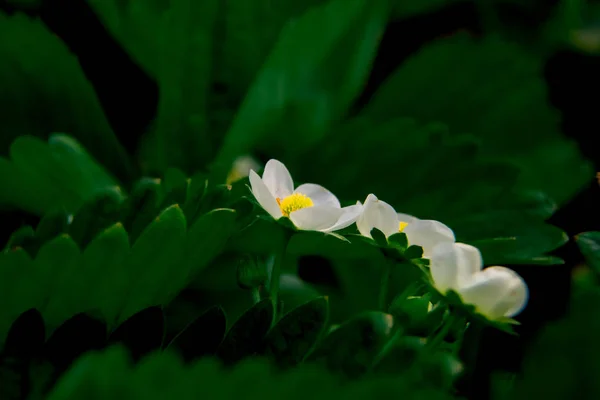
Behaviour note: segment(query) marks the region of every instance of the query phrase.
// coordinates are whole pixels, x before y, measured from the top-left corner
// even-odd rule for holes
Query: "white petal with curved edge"
[[[402,213],[397,213],[397,215],[399,222],[404,222],[409,224],[413,222],[418,221],[419,219],[411,215]]]
[[[322,186],[315,184],[310,183],[306,183],[297,187],[294,191],[294,193],[300,193],[305,195],[309,197],[313,202],[314,206],[329,206],[334,207],[341,208],[340,202],[334,194]]]
[[[292,194],[294,189],[293,181],[291,176],[284,164],[277,160],[271,159],[266,163],[262,177],[263,181],[273,196],[273,197],[282,199]]]
[[[457,291],[461,287],[472,280],[474,275],[480,271],[483,265],[481,254],[477,248],[466,244],[460,243],[444,242],[435,246],[431,252],[430,261],[430,271],[435,285],[438,290],[443,293],[449,290]]]
[[[464,302],[475,306],[477,311],[483,315],[491,319],[497,319],[503,317],[511,317],[516,315],[524,309],[528,299],[528,288],[522,277],[509,268],[498,266],[487,268],[477,273],[473,278],[471,282],[459,289],[459,293]]]
[[[343,213],[341,208],[326,206],[312,206],[292,212],[289,217],[290,219],[298,229],[320,231],[328,229],[336,223]]]
[[[263,181],[254,170],[251,170],[249,174],[249,179],[253,195],[261,206],[274,218],[277,219],[281,218],[283,215],[279,206],[275,198],[269,190]]]
[[[433,220],[417,220],[408,224],[403,231],[407,236],[409,245],[415,245],[423,247],[423,257],[428,258],[436,245],[440,243],[450,242],[451,243],[455,242],[455,236],[452,230],[441,222]]]
[[[362,212],[362,205],[354,205],[341,208],[343,213],[333,226],[322,230],[324,232],[331,232],[343,229],[351,225],[355,222]]]
[[[376,228],[384,233],[386,237],[398,232],[399,230],[399,223],[396,212],[392,206],[385,202],[377,199],[376,195],[369,194],[363,207],[363,211],[357,220],[357,227],[362,236],[371,237],[370,231],[374,228]]]

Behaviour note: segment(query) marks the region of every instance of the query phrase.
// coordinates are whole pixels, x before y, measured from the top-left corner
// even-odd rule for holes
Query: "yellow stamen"
[[[289,196],[288,196],[283,199],[278,198],[276,199],[284,216],[289,217],[290,213],[304,208],[311,207],[314,205],[312,200],[307,196],[303,194],[299,193],[295,193]]]
[[[400,221],[399,224],[399,232],[402,232],[408,225],[408,223]]]

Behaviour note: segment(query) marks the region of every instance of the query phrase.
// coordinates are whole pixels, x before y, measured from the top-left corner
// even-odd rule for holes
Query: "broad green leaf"
[[[310,301],[292,310],[282,317],[268,333],[265,339],[266,347],[266,353],[270,356],[274,358],[280,367],[291,367],[301,363],[315,346],[325,330],[328,318],[328,305],[327,298],[321,297]]]
[[[368,371],[378,354],[391,337],[393,325],[393,319],[391,315],[380,312],[367,312],[355,317],[336,328],[327,335],[310,358],[323,363],[330,369],[341,372],[350,377],[357,377]]]
[[[143,231],[156,217],[160,211],[159,207],[160,193],[160,181],[149,178],[141,178],[134,186],[129,196],[125,201],[121,208],[120,219],[128,232],[131,240],[135,241]]]
[[[3,112],[3,133],[0,137],[0,153],[5,156],[10,143],[19,136],[32,135],[45,140],[50,132],[65,130],[82,143],[103,166],[120,179],[130,179],[133,174],[132,162],[118,141],[107,121],[93,88],[87,80],[76,59],[60,38],[51,32],[41,20],[18,14],[9,17],[0,13],[0,37],[9,37],[13,39],[0,42],[0,59],[5,60],[0,67],[0,85],[3,89],[0,96]],[[42,208],[42,200],[53,201],[53,197],[38,192],[36,196],[18,204],[27,210],[40,214],[50,209]],[[3,170],[0,174],[3,182],[6,178]],[[32,51],[32,49],[43,49],[43,51]]]
[[[0,253],[0,291],[3,295],[0,298],[0,343],[4,342],[4,338],[13,321],[23,312],[30,308],[39,307],[40,303],[36,297],[37,292],[43,288],[37,284],[34,264],[30,257],[23,249],[17,248],[18,249],[5,251]]]
[[[124,307],[119,319],[123,321],[138,311],[146,307],[156,305],[155,301],[162,292],[164,283],[172,278],[177,272],[177,267],[184,256],[183,251],[185,247],[186,220],[181,209],[177,204],[163,211],[146,229],[132,246],[131,253],[125,262],[128,269],[131,286],[128,290]]]
[[[112,188],[100,192],[94,197],[85,203],[75,214],[69,228],[69,235],[83,248],[101,232],[118,221],[121,213],[121,207],[124,200],[123,195],[118,189]]]
[[[82,260],[82,255],[75,241],[69,235],[62,235],[41,248],[35,263],[41,287],[49,286],[50,290],[48,298],[44,302],[40,310],[46,322],[48,335],[65,320],[74,314],[80,298],[84,296],[85,290],[80,284],[83,279]]]
[[[156,156],[146,161],[155,162],[160,170],[165,170],[167,166],[178,167],[188,172],[192,172],[205,166],[214,152],[208,131],[209,127],[208,95],[211,88],[211,78],[214,73],[212,60],[216,43],[214,38],[219,0],[198,1],[190,0],[172,0],[169,9],[164,15],[159,26],[158,51],[161,55],[157,70],[157,78],[161,94],[159,101],[156,123]]]
[[[318,232],[299,232],[292,236],[288,245],[288,253],[296,255],[319,255],[325,257],[340,259],[347,258],[364,258],[371,257],[378,251],[374,246],[357,239],[349,238],[347,242],[336,237]]]
[[[275,222],[260,218],[256,218],[252,223],[235,234],[228,245],[228,249],[241,253],[268,254],[272,253],[283,246],[286,235],[285,228]]]
[[[241,100],[253,80],[267,58],[282,30],[288,22],[295,20],[312,7],[326,3],[326,0],[309,0],[300,2],[292,1],[278,1],[260,0],[250,3],[243,0],[233,0],[226,3],[222,11],[224,15],[224,29],[221,58],[217,59],[223,67],[216,71],[218,78],[227,84],[235,99]]]
[[[594,272],[598,276],[600,276],[600,232],[585,232],[578,234],[575,238],[576,242],[581,252],[584,256],[586,260],[587,264]]]
[[[482,40],[477,40],[466,35],[456,35],[430,44],[400,67],[380,88],[364,112],[376,121],[384,121],[396,117],[399,113],[424,121],[439,121],[449,125],[453,132],[466,132],[480,139],[482,156],[488,158],[510,160],[524,170],[518,181],[521,188],[542,190],[561,205],[580,190],[593,174],[590,163],[584,160],[576,144],[561,134],[559,117],[548,103],[546,86],[543,76],[543,60],[518,46],[504,41],[495,36],[489,36]]]
[[[547,260],[543,256],[568,242],[568,236],[560,229],[527,216],[521,213],[509,212],[491,212],[485,214],[462,218],[451,225],[458,240],[475,246],[482,252],[485,264],[536,264],[538,259],[540,264],[546,264]]]
[[[129,358],[124,348],[115,346],[102,353],[90,352],[85,354],[78,360],[74,364],[70,370],[53,389],[47,399],[54,400],[67,400],[79,398],[115,398],[116,391],[113,389],[119,384],[125,384],[130,381],[132,374]],[[110,382],[109,386],[106,382]]]
[[[119,308],[123,303],[123,296],[131,283],[125,267],[124,261],[128,255],[130,248],[127,233],[121,223],[116,223],[99,234],[85,249],[83,253],[83,278],[81,284],[85,289],[84,294],[80,300],[81,311],[99,311],[106,321],[113,322],[120,310]]]
[[[0,195],[0,203],[25,210],[39,215],[59,209],[65,209],[71,212],[77,210],[81,205],[95,196],[99,191],[116,186],[116,181],[101,167],[74,141],[61,135],[53,135],[46,144],[39,139],[31,136],[21,136],[14,141],[10,148],[10,160],[0,160],[0,183],[4,188]]]
[[[382,0],[332,0],[321,6],[312,8],[296,20],[288,22],[249,90],[225,138],[222,146],[215,160],[215,181],[220,182],[224,180],[235,158],[257,147],[276,151],[292,146],[298,154],[322,138],[331,124],[342,117],[362,88],[366,79],[387,19],[387,2]],[[323,29],[315,29],[316,25]]]
[[[219,358],[228,364],[237,362],[243,359],[257,354],[261,352],[263,348],[263,341],[272,324],[274,313],[272,300],[267,298],[257,303],[249,309],[231,326],[219,348],[217,354]]]
[[[186,377],[182,372],[182,364],[180,358],[174,354],[169,352],[165,352],[161,353],[157,352],[150,355],[140,362],[133,374],[131,380],[131,386],[138,388],[137,392],[141,398],[157,399],[162,398],[185,398],[187,387],[183,384]]]
[[[228,209],[215,209],[197,219],[195,223],[190,227],[182,244],[182,256],[179,264],[170,264],[177,267],[168,278],[162,282],[162,287],[155,300],[159,304],[167,303],[205,268],[223,251],[230,236],[234,233],[236,216],[234,210]]]

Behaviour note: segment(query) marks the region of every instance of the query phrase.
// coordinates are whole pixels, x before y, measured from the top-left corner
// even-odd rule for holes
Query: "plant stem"
[[[262,297],[261,292],[262,286],[257,287],[253,288],[252,287],[251,294],[252,292],[253,303],[255,304],[261,301]]]
[[[457,317],[451,313],[450,313],[444,322],[441,328],[431,339],[427,341],[427,346],[431,348],[438,347],[444,340],[457,320]]]
[[[270,296],[273,304],[274,310],[274,321],[277,321],[279,291],[280,281],[282,266],[287,247],[290,237],[291,236],[287,235],[286,236],[281,247],[274,257],[273,265],[271,273],[270,286]]]

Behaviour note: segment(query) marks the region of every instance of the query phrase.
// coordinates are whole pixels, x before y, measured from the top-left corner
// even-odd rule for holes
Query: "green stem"
[[[276,252],[271,273],[270,286],[270,296],[273,304],[274,310],[274,321],[277,321],[278,305],[279,290],[281,273],[282,269],[283,260],[285,255],[290,236],[287,234],[280,249],[277,253]]]
[[[456,316],[452,314],[449,314],[441,328],[431,339],[427,341],[427,346],[431,348],[438,347],[444,340],[457,320]]]
[[[380,286],[379,297],[379,309],[383,311],[383,312],[387,312],[388,304],[387,300],[389,288],[389,283],[391,275],[392,267],[392,262],[388,260],[385,264]]]

